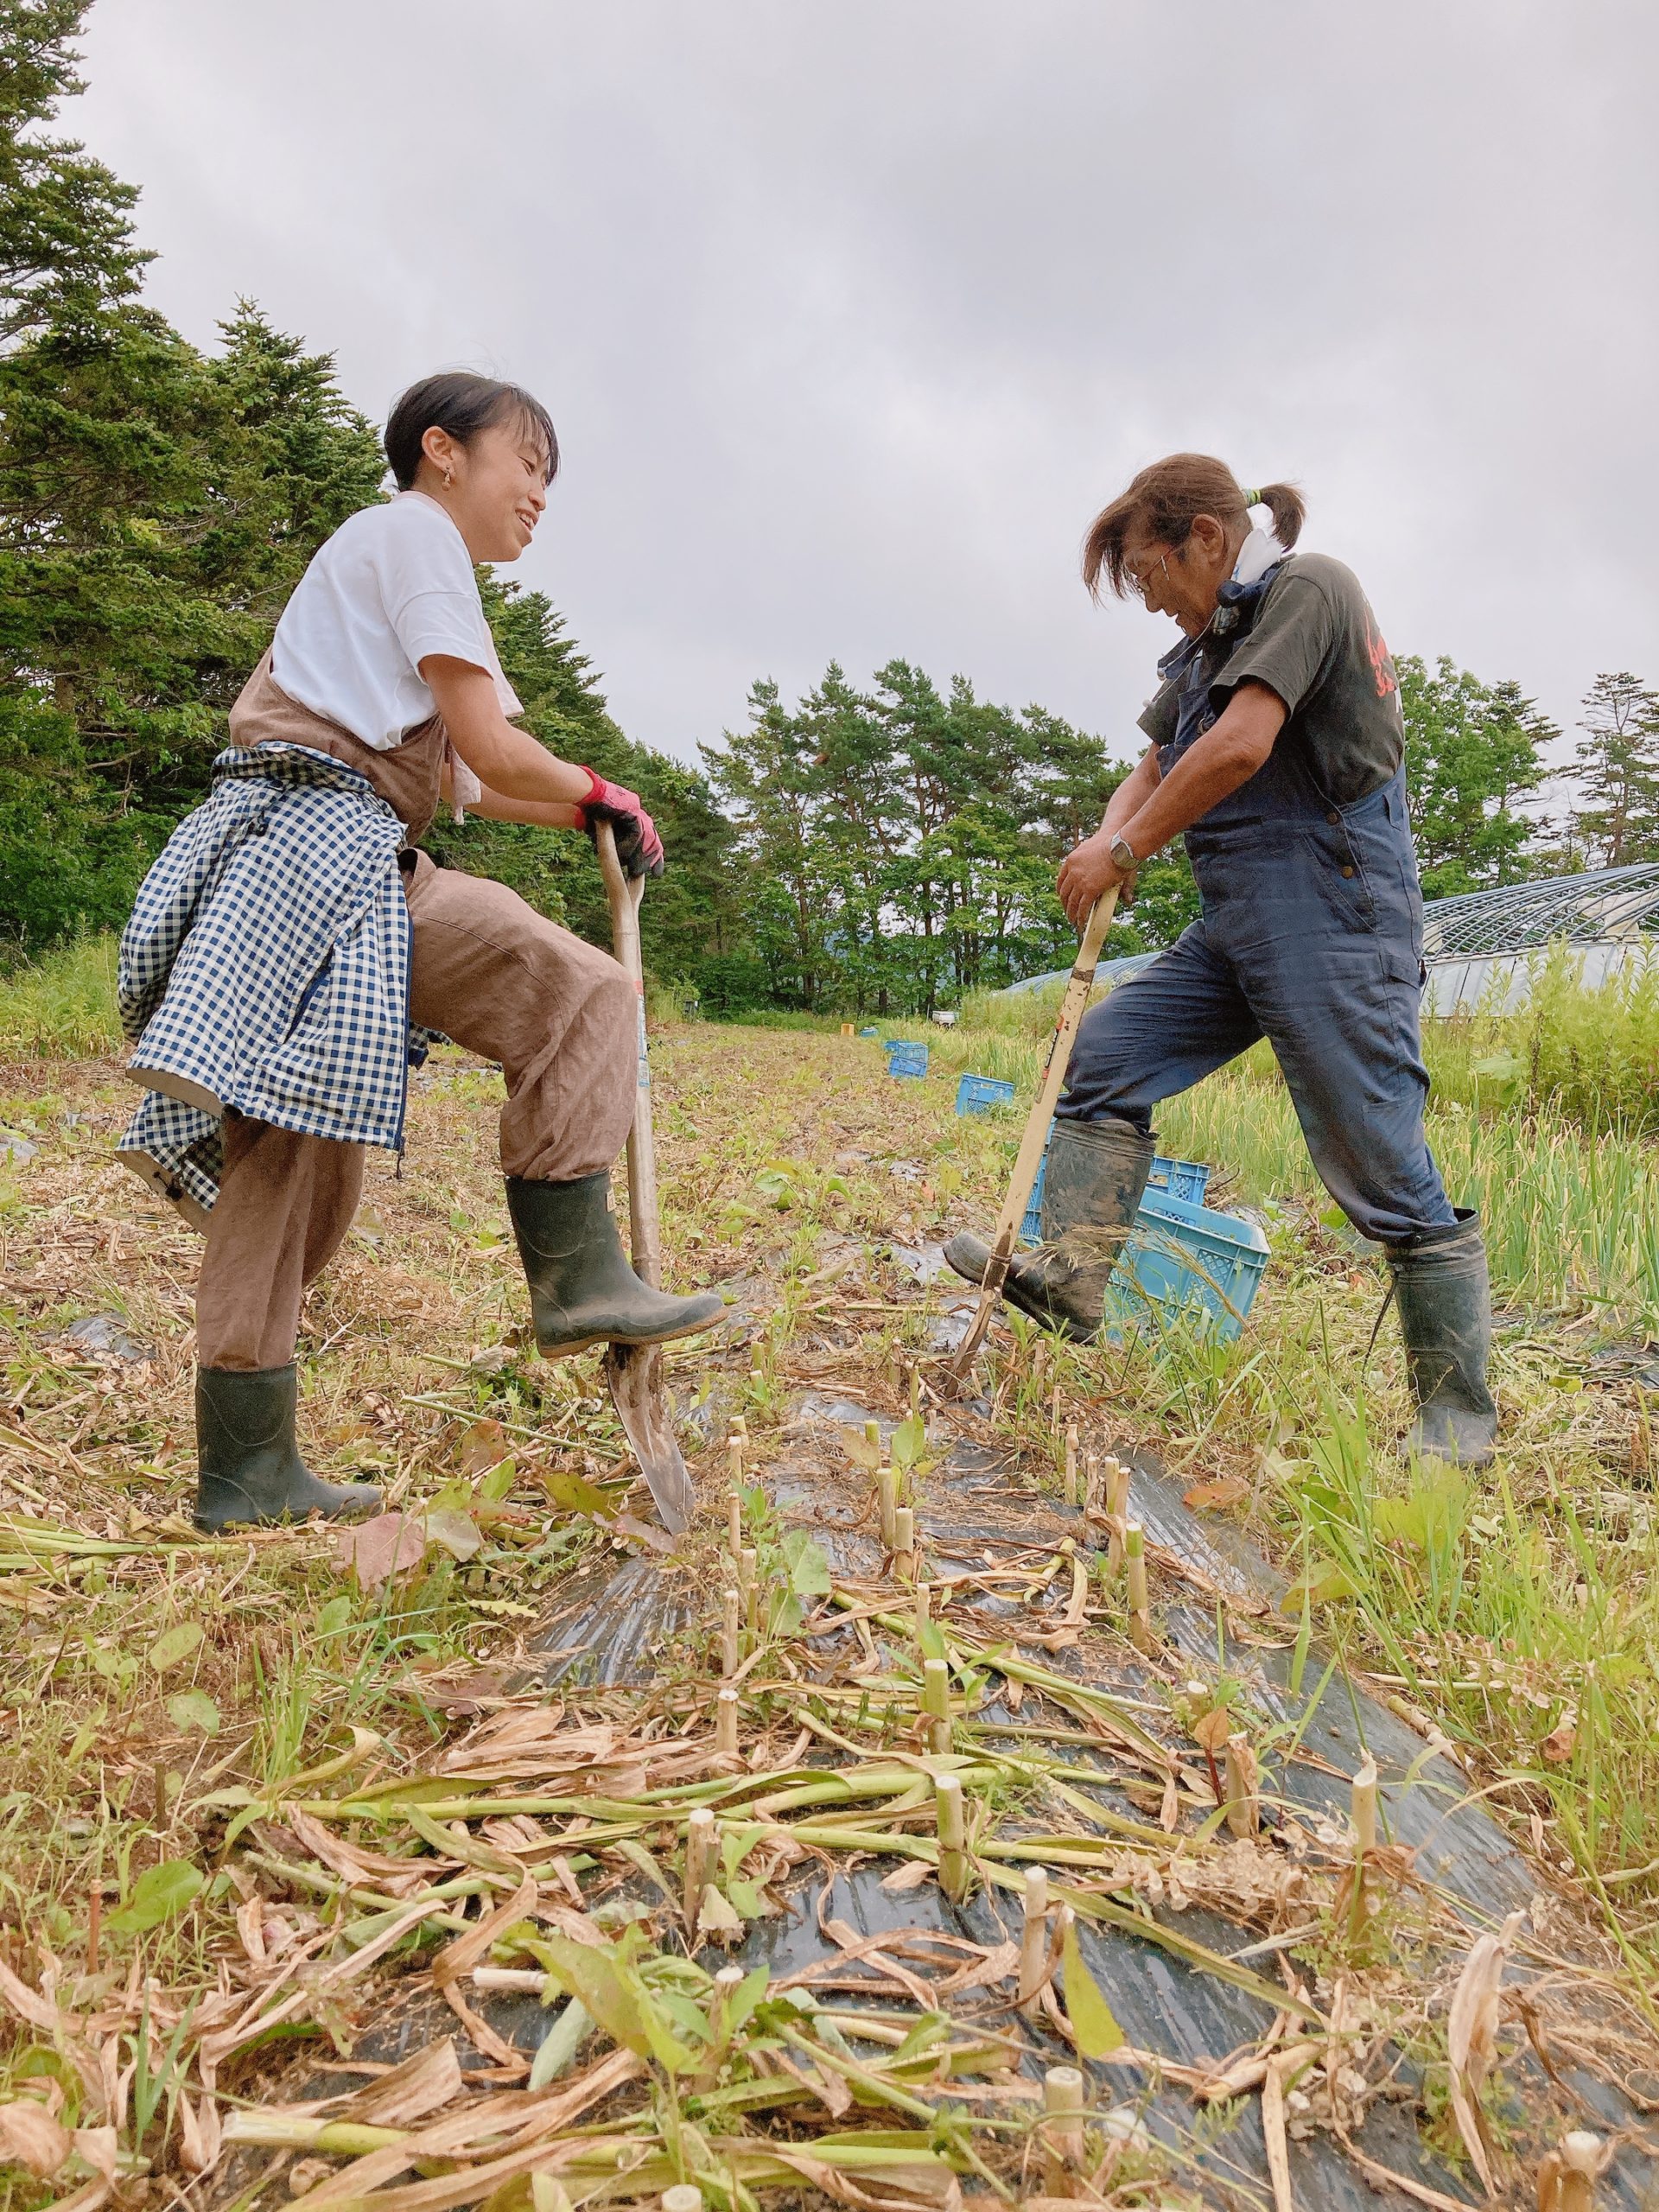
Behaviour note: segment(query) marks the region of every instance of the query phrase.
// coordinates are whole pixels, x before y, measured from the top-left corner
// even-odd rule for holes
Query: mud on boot
[[[1147,1185],[1156,1141],[1116,1117],[1089,1122],[1056,1119],[1049,1147],[1041,1209],[1042,1244],[1036,1251],[1019,1255],[1011,1262],[1002,1291],[1008,1300],[1041,1323],[1074,1338],[1091,1339],[1102,1327],[1108,1282]],[[944,1256],[957,1273],[976,1283],[982,1281],[992,1249],[984,1239],[963,1230],[948,1240]]]
[[[249,1371],[199,1368],[195,1391],[200,1480],[194,1525],[210,1533],[237,1526],[265,1526],[304,1520],[315,1512],[332,1518],[360,1516],[378,1510],[382,1492],[372,1484],[330,1484],[313,1476],[300,1457],[296,1438],[297,1375],[291,1363],[278,1369]]]
[[[1495,1457],[1497,1410],[1486,1382],[1492,1325],[1487,1262],[1478,1215],[1471,1209],[1457,1208],[1457,1223],[1408,1247],[1390,1248],[1388,1257],[1418,1414],[1405,1439],[1408,1453],[1478,1469]]]
[[[602,1173],[563,1183],[505,1179],[509,1211],[531,1294],[537,1341],[543,1357],[562,1358],[604,1343],[638,1346],[663,1343],[707,1327],[724,1312],[723,1300],[714,1292],[678,1298],[652,1288],[642,1281],[627,1262],[609,1205],[609,1176]]]

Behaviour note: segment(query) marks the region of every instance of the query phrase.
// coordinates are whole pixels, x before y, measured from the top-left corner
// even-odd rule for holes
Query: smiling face
[[[1198,515],[1185,540],[1177,547],[1146,534],[1138,524],[1132,524],[1124,538],[1123,570],[1125,585],[1153,612],[1170,616],[1188,637],[1197,636],[1206,627],[1215,612],[1220,588],[1231,574],[1245,532],[1230,531],[1212,515]]]
[[[455,522],[475,563],[515,562],[528,546],[546,505],[548,454],[543,436],[532,420],[510,410],[501,421],[485,426],[463,444],[441,428],[428,429],[422,441],[423,460],[414,487],[441,501]]]

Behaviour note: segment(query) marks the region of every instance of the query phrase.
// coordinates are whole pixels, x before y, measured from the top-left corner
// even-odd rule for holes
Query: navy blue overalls
[[[1370,796],[1339,809],[1321,791],[1293,721],[1287,721],[1264,766],[1187,831],[1185,839],[1202,899],[1201,917],[1149,968],[1115,989],[1082,1023],[1058,1114],[1085,1122],[1116,1116],[1147,1135],[1155,1103],[1192,1085],[1267,1036],[1282,1071],[1313,1160],[1325,1186],[1362,1235],[1386,1244],[1406,1244],[1456,1221],[1424,1136],[1423,1110],[1429,1084],[1420,1046],[1422,908],[1402,770]],[[1216,720],[1209,693],[1221,666],[1210,635],[1185,642],[1159,664],[1160,676],[1184,677],[1175,734],[1159,752],[1164,774]],[[1247,632],[1277,566],[1254,584],[1223,587],[1222,608],[1236,607],[1232,644]]]

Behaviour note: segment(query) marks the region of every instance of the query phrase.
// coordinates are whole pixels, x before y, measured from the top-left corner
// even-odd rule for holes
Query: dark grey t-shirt
[[[1403,728],[1395,664],[1357,579],[1345,565],[1325,555],[1289,556],[1258,603],[1254,624],[1240,636],[1207,639],[1202,651],[1212,709],[1218,715],[1244,681],[1262,683],[1282,700],[1289,715],[1274,743],[1298,746],[1319,787],[1337,806],[1347,806],[1370,795],[1394,777],[1403,757]],[[1165,683],[1140,717],[1140,726],[1155,744],[1166,744],[1175,734],[1181,678]]]

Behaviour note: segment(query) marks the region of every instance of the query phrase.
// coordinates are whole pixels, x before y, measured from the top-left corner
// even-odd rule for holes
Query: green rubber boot
[[[1156,1142],[1119,1118],[1095,1122],[1056,1120],[1049,1147],[1041,1211],[1042,1243],[1037,1250],[1014,1258],[1005,1280],[1004,1295],[1014,1305],[1049,1327],[1073,1338],[1091,1339],[1102,1327],[1107,1285],[1147,1187]],[[992,1248],[982,1238],[964,1230],[944,1245],[944,1258],[957,1273],[974,1282],[982,1282]]]
[[[652,1288],[635,1274],[625,1255],[608,1204],[609,1176],[602,1173],[564,1183],[505,1179],[509,1210],[530,1289],[537,1342],[544,1358],[563,1358],[603,1343],[642,1346],[665,1342],[704,1328],[723,1313],[724,1301],[714,1292],[678,1298]]]
[[[1492,1329],[1487,1261],[1478,1216],[1472,1209],[1456,1208],[1457,1224],[1410,1247],[1392,1248],[1387,1253],[1418,1414],[1405,1442],[1408,1453],[1478,1469],[1495,1457],[1497,1411],[1486,1381]]]
[[[252,1372],[199,1368],[195,1391],[200,1479],[194,1524],[209,1533],[237,1526],[264,1526],[305,1519],[315,1512],[333,1518],[361,1516],[378,1509],[382,1492],[372,1484],[328,1484],[312,1475],[301,1459],[296,1440],[296,1370],[292,1363],[279,1368]]]

